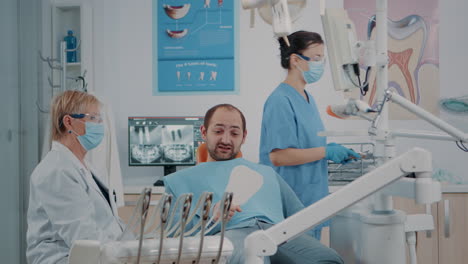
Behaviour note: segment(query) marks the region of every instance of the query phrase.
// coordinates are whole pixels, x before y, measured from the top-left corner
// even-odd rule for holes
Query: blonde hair
[[[95,105],[101,105],[100,101],[94,96],[84,92],[72,90],[70,90],[61,93],[54,98],[52,102],[51,109],[51,140],[58,140],[62,138],[67,132],[65,127],[63,124],[63,119],[65,115],[70,114],[75,114],[84,113],[88,107]]]

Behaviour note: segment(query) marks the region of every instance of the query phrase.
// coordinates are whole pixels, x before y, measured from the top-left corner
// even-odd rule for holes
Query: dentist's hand
[[[233,217],[236,212],[242,212],[242,210],[239,205],[237,205],[231,204],[231,205],[227,221],[230,221],[232,217]],[[220,202],[219,202],[217,203],[216,203],[213,210],[214,214],[214,216],[213,220],[216,221],[220,218],[221,214],[220,209]]]
[[[334,162],[344,164],[349,162],[353,159],[361,159],[361,156],[357,153],[352,150],[342,146],[342,145],[335,143],[328,143],[325,149],[325,158]]]

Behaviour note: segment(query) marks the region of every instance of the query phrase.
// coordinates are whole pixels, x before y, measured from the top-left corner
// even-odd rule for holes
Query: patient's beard
[[[218,146],[224,144],[217,144],[212,148],[208,147],[208,151],[211,158],[217,161],[225,161],[234,159],[237,155],[239,151],[239,149],[234,147],[232,144],[228,145],[224,145],[226,146],[230,146],[231,147],[231,151],[230,155],[227,153],[220,153],[218,150]]]

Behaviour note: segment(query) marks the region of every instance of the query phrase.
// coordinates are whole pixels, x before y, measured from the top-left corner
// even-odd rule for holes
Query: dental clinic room
[[[281,264],[333,263],[360,264],[462,264],[468,262],[468,82],[468,34],[467,0],[46,0],[0,0],[1,111],[4,119],[0,128],[1,217],[0,263],[123,264],[127,263],[182,264],[212,263]]]

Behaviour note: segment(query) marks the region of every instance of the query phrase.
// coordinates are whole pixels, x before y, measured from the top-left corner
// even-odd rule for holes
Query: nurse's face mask
[[[85,150],[88,151],[95,148],[102,142],[104,135],[105,131],[104,126],[102,122],[102,118],[100,114],[84,114],[70,114],[71,117],[85,124],[85,135],[80,135],[73,130],[69,130],[69,133],[74,133],[77,137],[78,140]]]
[[[308,84],[314,83],[318,81],[322,76],[324,71],[325,59],[324,57],[316,56],[312,58],[306,56],[301,54],[296,54],[299,58],[307,62],[309,70],[305,71],[298,65],[295,66],[302,72],[302,74],[305,82]]]

